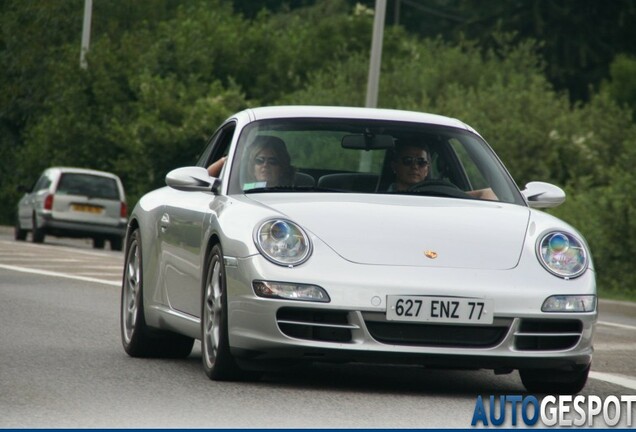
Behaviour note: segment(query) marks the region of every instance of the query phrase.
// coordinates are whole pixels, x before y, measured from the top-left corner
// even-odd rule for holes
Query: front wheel
[[[140,231],[136,229],[130,236],[127,245],[121,296],[121,310],[120,322],[122,343],[125,351],[132,357],[150,357],[183,358],[189,356],[194,343],[194,339],[184,336],[153,329],[147,326],[145,319],[145,315],[143,303],[143,284],[142,255]]]
[[[529,392],[547,394],[577,394],[585,387],[591,366],[591,364],[581,369],[568,370],[548,369],[521,369],[519,372],[522,382]]]
[[[227,301],[225,270],[222,251],[220,245],[215,245],[212,249],[206,269],[202,296],[201,331],[202,356],[204,371],[209,378],[215,380],[235,380],[241,378],[242,372],[236,364],[230,350],[228,332]]]
[[[109,241],[111,249],[111,250],[116,251],[121,251],[123,247],[123,239],[120,237],[111,237]]]

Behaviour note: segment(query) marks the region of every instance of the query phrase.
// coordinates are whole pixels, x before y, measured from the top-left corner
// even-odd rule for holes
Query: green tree
[[[636,56],[632,56],[624,54],[619,54],[610,65],[610,78],[604,82],[604,91],[608,93],[613,99],[621,105],[627,106],[631,110],[633,115],[636,113]]]
[[[285,93],[302,86],[310,70],[321,67],[368,46],[371,20],[369,15],[348,14],[345,2],[335,1],[279,15],[263,12],[250,21],[234,13],[229,3],[218,1],[186,2],[173,9],[172,2],[156,2],[171,14],[158,14],[166,20],[149,23],[143,20],[135,7],[128,11],[133,18],[123,19],[121,11],[107,10],[117,2],[106,2],[101,12],[112,19],[101,24],[101,28],[111,28],[114,34],[95,37],[87,57],[88,69],[78,69],[78,47],[74,44],[61,44],[45,82],[46,96],[40,99],[40,113],[19,130],[20,144],[13,152],[21,159],[20,170],[32,179],[43,169],[53,164],[82,166],[113,171],[121,176],[133,201],[147,190],[162,185],[166,172],[173,168],[191,163],[217,125],[228,115],[251,104],[268,104]],[[4,190],[10,201],[16,202],[15,192]]]

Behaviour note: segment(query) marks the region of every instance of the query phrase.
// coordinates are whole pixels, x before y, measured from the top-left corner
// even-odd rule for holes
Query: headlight
[[[567,279],[578,277],[587,269],[588,263],[587,253],[582,241],[570,234],[562,232],[550,232],[543,237],[538,243],[537,254],[540,262],[548,271],[557,276]]]
[[[255,233],[255,243],[260,252],[269,260],[276,264],[290,267],[301,264],[308,259],[311,253],[311,243],[308,236],[299,226],[292,222],[282,219],[274,219],[262,223]]]

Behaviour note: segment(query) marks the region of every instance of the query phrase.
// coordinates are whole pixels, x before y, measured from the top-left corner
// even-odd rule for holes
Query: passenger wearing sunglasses
[[[424,147],[413,144],[404,144],[396,146],[391,166],[395,177],[395,182],[389,186],[388,191],[391,192],[408,190],[412,186],[426,179],[429,173],[429,157],[428,152]]]
[[[290,163],[290,157],[286,148],[284,141],[279,138],[271,136],[258,136],[250,148],[248,155],[248,171],[246,177],[248,183],[261,182],[266,182],[267,187],[293,184],[295,170]],[[208,174],[213,177],[219,177],[222,169],[227,159],[227,156],[223,156],[207,167]]]
[[[279,186],[289,186],[293,185],[295,169],[291,165],[290,157],[285,144],[283,140],[277,137],[271,136],[259,136],[251,146],[248,153],[248,168],[246,179],[249,182],[266,182],[266,187]]]

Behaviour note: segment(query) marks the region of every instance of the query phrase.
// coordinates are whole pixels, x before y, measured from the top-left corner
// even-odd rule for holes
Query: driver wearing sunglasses
[[[395,178],[394,183],[389,186],[388,192],[405,191],[410,187],[426,179],[429,173],[429,164],[430,164],[428,151],[422,146],[411,144],[396,145],[395,151],[391,165]]]

